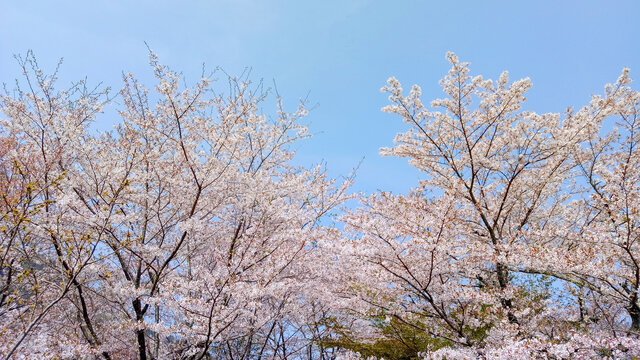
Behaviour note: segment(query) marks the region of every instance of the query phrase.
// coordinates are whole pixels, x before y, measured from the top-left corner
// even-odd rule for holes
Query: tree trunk
[[[634,333],[640,333],[640,308],[637,303],[636,301],[631,301],[628,307],[627,306],[627,310],[631,318],[631,326],[629,332]]]
[[[139,354],[139,360],[147,360],[145,331],[144,329],[140,329],[136,331],[136,335],[138,344]],[[136,320],[142,323],[144,316],[144,310],[142,309],[140,299],[134,299],[133,304],[134,310],[136,314]]]

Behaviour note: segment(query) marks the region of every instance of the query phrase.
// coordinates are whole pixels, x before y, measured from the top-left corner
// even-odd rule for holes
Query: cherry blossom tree
[[[27,58],[17,58],[25,76],[26,88],[18,88],[14,97],[6,95],[1,98],[2,108],[8,118],[1,123],[4,137],[2,162],[3,182],[2,240],[3,248],[2,270],[5,280],[2,309],[2,353],[7,359],[24,348],[25,341],[33,345],[32,356],[49,352],[50,344],[57,344],[62,348],[69,345],[60,310],[65,301],[83,299],[81,273],[88,267],[97,245],[83,228],[70,227],[61,214],[57,213],[55,203],[64,174],[59,165],[71,160],[74,153],[63,149],[74,147],[70,140],[77,135],[79,142],[83,140],[79,132],[100,108],[103,102],[101,94],[89,91],[81,82],[67,91],[56,93],[52,87],[57,75],[45,76],[30,53]],[[79,306],[79,316],[86,308],[86,302],[73,302]],[[46,319],[48,325],[43,328]]]
[[[446,98],[431,101],[431,111],[422,103],[420,87],[414,85],[407,96],[398,81],[392,77],[384,88],[392,104],[382,110],[399,115],[410,129],[397,135],[394,147],[381,149],[383,155],[404,157],[425,175],[419,187],[405,197],[382,193],[363,200],[363,206],[342,217],[352,235],[340,245],[346,265],[366,270],[345,289],[361,299],[361,304],[351,310],[360,317],[383,314],[387,323],[400,322],[434,338],[425,350],[425,356],[435,358],[567,358],[605,354],[622,357],[640,353],[637,261],[638,153],[638,92],[631,89],[627,69],[615,84],[606,87],[604,96],[594,96],[587,107],[564,114],[540,114],[522,109],[530,83],[528,78],[510,83],[506,72],[496,81],[470,76],[468,64],[460,62],[454,54],[447,54],[452,68],[441,82]],[[602,135],[617,121],[623,133],[614,132]]]
[[[575,152],[573,160],[580,178],[578,191],[584,198],[577,202],[576,210],[580,215],[575,221],[577,235],[562,244],[556,252],[563,262],[551,262],[545,267],[538,266],[538,272],[550,273],[570,284],[569,289],[577,298],[580,321],[595,322],[612,337],[630,336],[636,339],[640,333],[640,309],[638,301],[638,239],[638,192],[639,188],[638,165],[640,154],[637,149],[638,137],[638,113],[640,94],[629,87],[631,80],[626,69],[615,84],[606,86],[605,96],[594,96],[590,104],[569,116],[584,120],[595,118],[588,128],[588,137]],[[602,122],[599,118],[608,118],[610,123]]]
[[[335,231],[319,223],[329,212],[345,200],[350,178],[339,185],[327,177],[322,166],[307,169],[290,164],[294,154],[291,144],[308,136],[299,119],[308,113],[302,103],[294,113],[285,112],[279,97],[275,115],[264,115],[261,106],[269,93],[244,78],[230,80],[227,94],[215,92],[205,76],[192,88],[180,88],[180,75],[159,64],[153,52],[150,61],[158,83],[151,93],[130,74],[124,75],[124,88],[119,94],[121,121],[114,131],[93,136],[89,127],[101,111],[109,94],[88,90],[82,82],[68,91],[54,91],[55,76],[42,75],[32,55],[20,60],[29,90],[2,96],[3,130],[15,140],[3,147],[3,177],[3,194],[19,191],[27,194],[9,202],[3,221],[3,314],[1,351],[4,357],[73,358],[206,359],[210,358],[289,357],[309,350],[309,329],[302,315],[314,312],[303,296],[312,286],[319,240]],[[20,262],[21,274],[5,271]],[[26,290],[14,286],[18,277]],[[34,165],[26,174],[24,164]]]
[[[205,75],[192,86],[181,86],[181,76],[149,56],[157,85],[148,90],[131,74],[123,74],[123,88],[116,96],[80,81],[66,90],[56,90],[57,71],[45,76],[31,53],[17,60],[25,76],[14,91],[0,95],[0,331],[0,353],[3,358],[84,359],[263,359],[362,359],[371,356],[436,359],[629,358],[640,356],[640,209],[639,93],[631,88],[628,70],[584,107],[561,114],[541,114],[523,109],[530,80],[509,81],[506,71],[495,81],[469,75],[469,65],[448,53],[451,69],[441,82],[446,97],[424,105],[417,85],[406,96],[399,82],[392,77],[384,88],[392,104],[382,110],[398,115],[409,126],[382,155],[407,158],[425,177],[404,196],[383,192],[361,197],[361,205],[343,213],[336,224],[335,210],[349,198],[350,177],[339,183],[328,177],[324,168],[294,166],[292,144],[309,136],[301,122],[307,111],[302,103],[292,112],[286,112],[281,99],[245,77],[230,78],[223,93]],[[91,125],[115,97],[120,120],[113,131],[96,134]]]

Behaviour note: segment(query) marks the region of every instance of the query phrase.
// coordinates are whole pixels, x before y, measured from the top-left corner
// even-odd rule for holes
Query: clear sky
[[[399,119],[379,111],[388,101],[379,90],[389,76],[396,76],[407,89],[413,83],[421,84],[426,101],[441,96],[438,80],[449,70],[444,53],[452,50],[464,61],[472,62],[472,73],[494,78],[503,70],[509,70],[512,78],[531,77],[534,86],[529,95],[528,109],[540,112],[561,112],[568,106],[579,106],[587,102],[591,94],[602,92],[605,83],[615,81],[623,67],[630,67],[632,76],[640,81],[640,1],[542,1],[393,1],[339,0],[293,1],[223,0],[195,1],[131,0],[50,1],[0,0],[0,82],[10,83],[20,74],[12,54],[22,54],[32,48],[44,70],[52,70],[60,57],[65,58],[60,77],[62,85],[84,77],[94,83],[101,81],[115,89],[120,88],[121,71],[131,71],[151,85],[145,42],[158,54],[161,62],[183,72],[188,79],[197,80],[203,61],[210,69],[221,65],[228,73],[235,74],[250,66],[256,79],[275,80],[280,94],[293,111],[299,98],[308,96],[310,104],[315,106],[306,121],[315,137],[298,145],[298,162],[306,165],[326,160],[331,176],[345,175],[365,157],[358,172],[354,190],[369,193],[379,189],[403,193],[416,184],[421,175],[408,166],[405,159],[382,158],[378,154],[379,147],[391,145],[395,134],[406,128]],[[108,113],[97,127],[109,128],[118,120]]]

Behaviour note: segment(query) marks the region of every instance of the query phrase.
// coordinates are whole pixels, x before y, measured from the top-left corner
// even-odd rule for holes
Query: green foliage
[[[347,327],[339,324],[333,319],[325,321],[324,326],[330,327],[335,337],[320,340],[319,345],[326,348],[334,348],[347,349],[358,353],[364,358],[372,356],[389,360],[405,360],[422,358],[418,354],[431,350],[451,346],[450,342],[431,335],[420,327],[424,325],[420,321],[413,325],[402,321],[395,317],[383,313],[372,316],[368,319],[378,331],[380,336],[373,341],[367,341],[367,339],[359,339],[354,336]]]

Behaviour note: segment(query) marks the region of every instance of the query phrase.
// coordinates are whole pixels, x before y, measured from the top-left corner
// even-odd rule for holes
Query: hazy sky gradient
[[[615,81],[623,67],[630,67],[632,78],[640,79],[640,1],[346,1],[268,1],[246,0],[190,1],[25,1],[0,0],[0,82],[10,83],[20,73],[12,54],[23,54],[29,49],[34,50],[41,66],[52,71],[59,57],[64,57],[60,83],[66,85],[72,80],[87,77],[90,83],[103,82],[115,89],[120,88],[121,71],[132,71],[151,86],[151,73],[147,63],[146,41],[164,63],[183,72],[188,80],[197,80],[203,61],[210,68],[220,66],[233,75],[251,66],[254,79],[264,78],[269,85],[275,80],[286,105],[293,110],[299,98],[309,96],[309,104],[316,105],[306,121],[314,138],[298,145],[298,162],[307,165],[325,160],[332,176],[346,175],[365,157],[359,170],[354,190],[369,193],[378,189],[405,193],[421,176],[401,159],[383,158],[378,155],[378,147],[391,145],[395,134],[405,128],[400,119],[379,111],[388,101],[379,90],[389,76],[396,76],[407,89],[415,82],[422,86],[425,100],[443,96],[437,82],[448,70],[445,53],[452,50],[464,61],[472,62],[472,73],[496,78],[502,70],[509,70],[513,80],[529,76],[533,82],[527,109],[539,112],[562,112],[568,107],[584,105],[593,93],[601,93],[605,83]],[[109,112],[96,127],[108,129],[118,120]]]

